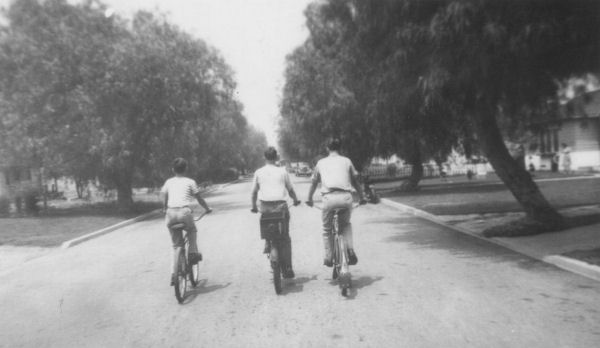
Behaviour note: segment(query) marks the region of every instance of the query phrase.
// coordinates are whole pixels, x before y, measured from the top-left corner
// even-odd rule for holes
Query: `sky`
[[[303,11],[311,0],[100,0],[105,4],[111,7],[116,14],[129,18],[135,11],[142,9],[160,12],[167,15],[168,20],[182,29],[218,49],[235,73],[235,78],[238,84],[237,97],[244,106],[244,114],[251,123],[264,131],[270,144],[276,146],[276,117],[279,111],[279,103],[284,82],[285,58],[308,37]],[[0,5],[6,6],[11,0],[0,0]]]
[[[156,10],[167,15],[170,22],[176,24],[183,30],[203,40],[220,51],[226,61],[233,68],[238,85],[237,96],[244,106],[244,113],[250,122],[264,131],[270,144],[276,145],[276,117],[279,111],[279,104],[284,81],[285,57],[301,44],[309,36],[305,24],[304,10],[310,1],[306,0],[104,0],[103,2],[113,8],[116,13],[123,16],[129,16],[138,9]]]

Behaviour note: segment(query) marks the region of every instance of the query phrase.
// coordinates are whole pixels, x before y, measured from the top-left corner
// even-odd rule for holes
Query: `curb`
[[[381,203],[432,222],[453,230],[487,242],[493,244],[497,245],[534,259],[550,264],[567,271],[572,272],[593,280],[600,281],[600,267],[577,260],[559,255],[552,255],[542,256],[532,253],[528,253],[514,248],[509,244],[493,238],[486,238],[470,230],[460,227],[451,225],[434,215],[413,207],[384,198],[382,198]]]
[[[152,217],[159,214],[162,210],[158,209],[153,211],[125,221],[116,224],[96,231],[79,237],[74,239],[69,240],[62,243],[61,249],[66,249],[72,247],[81,243],[108,233],[121,228],[135,223]]]
[[[127,226],[137,222],[145,220],[161,213],[161,209],[158,209],[139,216],[116,224],[76,238],[66,241],[61,244],[61,249],[66,249],[92,239],[98,237],[116,230]],[[223,188],[224,186],[219,187],[212,187],[202,192],[202,194],[208,194]],[[225,184],[225,185],[229,185],[237,182],[235,180],[234,182]]]

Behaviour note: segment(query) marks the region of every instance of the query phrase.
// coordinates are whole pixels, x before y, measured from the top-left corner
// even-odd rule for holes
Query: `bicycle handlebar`
[[[204,210],[199,216],[195,217],[194,216],[194,221],[198,221],[204,216],[208,214],[214,210],[211,209],[209,210]]]

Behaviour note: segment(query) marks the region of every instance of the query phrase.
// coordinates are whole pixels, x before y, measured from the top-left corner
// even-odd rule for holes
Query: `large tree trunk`
[[[512,158],[504,142],[495,117],[494,107],[488,107],[473,117],[480,145],[485,154],[499,177],[509,189],[516,199],[521,205],[528,217],[541,224],[548,230],[558,230],[564,228],[564,221],[562,217],[549,203],[543,195],[529,173]]]
[[[132,193],[132,188],[130,184],[128,185],[124,183],[117,183],[117,201],[119,208],[123,210],[127,210],[131,208],[133,204]]]
[[[127,210],[131,209],[133,205],[132,193],[132,180],[131,176],[128,172],[122,173],[116,173],[114,182],[117,190],[117,202],[120,210]]]
[[[401,184],[400,190],[406,192],[411,192],[419,190],[419,183],[423,176],[424,169],[423,168],[420,148],[419,141],[415,140],[412,145],[410,157],[407,160],[412,167],[411,175]]]

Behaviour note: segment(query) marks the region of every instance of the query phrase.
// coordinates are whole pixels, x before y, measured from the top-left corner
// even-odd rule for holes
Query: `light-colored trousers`
[[[353,206],[353,198],[351,192],[339,191],[335,191],[323,195],[322,199],[323,203],[322,217],[323,227],[323,240],[326,249],[332,250],[332,242],[331,233],[333,226],[333,221],[334,209],[341,208],[345,208],[347,209],[338,215],[338,221],[339,225],[342,229],[342,233],[346,240],[347,247],[353,250],[353,236],[352,225],[350,221]]]
[[[190,207],[181,207],[179,208],[167,208],[165,220],[170,233],[173,246],[173,258],[171,267],[173,274],[177,274],[176,265],[179,249],[184,245],[183,231],[185,229],[189,243],[189,253],[198,253],[197,238],[197,231],[193,217],[192,210]],[[170,226],[177,223],[184,223],[185,227],[183,229],[174,229]]]

